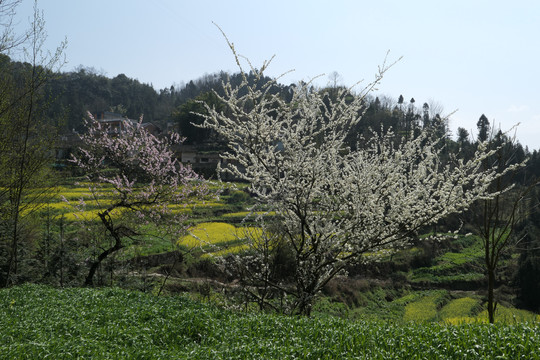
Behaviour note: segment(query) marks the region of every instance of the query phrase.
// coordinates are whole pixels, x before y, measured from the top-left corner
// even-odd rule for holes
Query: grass
[[[495,313],[495,321],[500,323],[509,324],[525,322],[540,322],[540,315],[535,314],[525,310],[510,308],[498,304]],[[487,310],[483,310],[482,312],[478,314],[478,318],[484,319],[488,319]]]
[[[143,359],[399,359],[540,359],[540,325],[536,322],[506,325],[468,324],[456,325],[391,321],[351,321],[335,318],[298,318],[259,313],[239,313],[192,301],[184,297],[156,297],[150,294],[114,289],[67,289],[59,290],[44,286],[26,285],[0,291],[0,359],[41,359],[45,358],[112,359],[130,358]]]

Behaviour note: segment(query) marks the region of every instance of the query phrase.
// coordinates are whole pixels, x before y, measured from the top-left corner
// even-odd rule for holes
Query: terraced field
[[[353,306],[323,299],[315,308],[315,313],[324,314],[336,314],[342,317],[363,318],[390,318],[416,322],[438,322],[454,324],[485,322],[486,316],[481,295],[472,291],[462,293],[444,290],[428,290],[447,287],[457,283],[473,284],[479,291],[478,284],[482,283],[483,275],[481,271],[482,249],[478,239],[473,237],[462,237],[458,240],[461,250],[443,252],[432,260],[432,266],[415,268],[405,275],[408,283],[426,290],[405,290],[404,295],[390,301],[384,299],[387,295],[384,290],[380,296],[371,288],[363,298],[368,299]],[[194,224],[185,236],[178,238],[176,245],[187,250],[194,250],[199,259],[207,259],[232,253],[237,254],[248,249],[245,241],[247,234],[256,237],[260,229],[253,227],[243,227],[238,223],[249,214],[245,193],[241,189],[228,192],[218,200],[210,199],[186,206],[182,205],[171,205],[172,212],[189,214]],[[69,227],[76,228],[82,219],[91,222],[97,220],[97,212],[113,200],[109,195],[110,189],[103,189],[99,201],[91,200],[88,184],[80,184],[76,186],[65,186],[57,188],[48,203],[42,205],[40,211],[42,217],[47,217],[53,222],[63,221]],[[175,246],[169,242],[155,237],[149,237],[141,243],[129,245],[123,252],[122,259],[149,255],[171,251]],[[538,321],[538,315],[499,304],[497,317],[498,321]],[[409,256],[414,256],[420,251],[417,247],[408,250]],[[84,203],[84,211],[78,209]],[[150,225],[147,232],[153,233]],[[115,216],[122,215],[118,211]]]
[[[212,256],[223,255],[229,252],[237,253],[246,249],[246,245],[242,243],[247,233],[257,233],[257,228],[249,227],[242,229],[231,224],[241,222],[250,213],[246,208],[246,204],[235,202],[235,198],[243,199],[241,189],[232,191],[225,195],[221,196],[218,200],[210,198],[202,200],[189,204],[173,204],[169,206],[172,214],[187,214],[194,224],[189,230],[190,234],[178,239],[177,244],[189,248],[199,248],[204,252],[204,256]],[[79,183],[74,186],[60,186],[52,190],[48,202],[40,204],[39,213],[50,221],[55,222],[61,221],[70,226],[75,227],[82,221],[98,221],[97,213],[111,204],[113,200],[112,189],[106,187],[99,190],[97,200],[91,193],[88,183]],[[158,251],[164,251],[164,243],[154,247],[152,242],[160,241],[150,236],[145,240],[148,249],[154,248]],[[112,212],[113,217],[119,218],[122,212],[119,208]],[[126,248],[125,253],[134,253]],[[145,251],[148,256],[152,252]],[[240,188],[245,185],[239,184]],[[149,233],[153,233],[150,228]]]

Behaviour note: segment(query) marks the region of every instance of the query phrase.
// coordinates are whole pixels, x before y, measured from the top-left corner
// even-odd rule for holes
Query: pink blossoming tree
[[[101,249],[99,254],[91,263],[84,285],[93,285],[93,278],[101,262],[110,255],[125,247],[125,239],[142,238],[141,228],[151,223],[156,224],[157,231],[166,236],[177,236],[186,231],[186,214],[172,212],[169,205],[186,205],[209,194],[208,188],[204,180],[189,167],[184,166],[175,158],[170,146],[182,141],[178,134],[173,133],[166,137],[157,137],[146,131],[142,125],[142,116],[139,122],[133,122],[127,119],[123,121],[119,131],[112,131],[89,115],[90,120],[86,122],[87,132],[80,136],[83,143],[78,155],[73,156],[71,161],[84,172],[89,183],[89,199],[98,206],[97,216],[113,241],[109,247]],[[79,202],[80,211],[85,209],[86,203],[82,198]]]

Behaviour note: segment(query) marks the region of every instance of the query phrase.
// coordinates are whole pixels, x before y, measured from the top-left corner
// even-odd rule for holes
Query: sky
[[[400,94],[408,101],[413,97],[420,108],[423,103],[434,104],[443,109],[443,114],[450,115],[450,129],[455,134],[460,126],[476,136],[476,122],[485,113],[492,125],[508,131],[518,124],[516,138],[531,151],[540,147],[540,0],[456,0],[452,1],[414,0],[335,0],[329,1],[307,0],[212,0],[39,0],[38,5],[44,14],[48,36],[46,45],[52,52],[62,40],[67,39],[66,64],[62,70],[71,71],[80,66],[93,68],[111,78],[121,73],[160,89],[184,83],[218,71],[237,72],[235,60],[221,32],[214,24],[219,25],[240,54],[247,57],[255,67],[274,56],[266,75],[277,77],[290,70],[280,81],[285,84],[314,79],[320,87],[329,83],[329,73],[338,72],[342,85],[351,86],[362,80],[357,89],[370,82],[389,51],[389,62],[401,58],[387,73],[374,95],[398,98]],[[33,0],[24,0],[17,11],[18,27],[24,28],[32,14]]]

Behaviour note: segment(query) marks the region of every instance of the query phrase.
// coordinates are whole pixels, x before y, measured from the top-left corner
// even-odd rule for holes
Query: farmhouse
[[[109,112],[104,111],[93,115],[96,120],[104,127],[107,128],[109,133],[119,133],[123,131],[123,125],[126,120],[132,123],[137,123],[138,120],[129,119],[124,117],[120,114]],[[142,127],[150,133],[154,135],[158,135],[161,133],[161,129],[157,126],[150,122],[142,123]]]
[[[184,164],[189,164],[197,172],[206,177],[211,177],[215,175],[218,163],[224,165],[220,151],[216,149],[216,145],[208,144],[192,145],[178,144],[172,147],[176,158]],[[72,152],[80,146],[81,142],[77,133],[73,133],[62,135],[55,152],[56,160],[55,167],[62,168],[66,166]],[[133,123],[139,121],[124,117],[120,114],[104,111],[92,115],[110,134],[121,133],[126,120]],[[143,128],[150,133],[156,136],[162,135],[163,131],[156,125],[150,122],[142,123]]]

